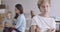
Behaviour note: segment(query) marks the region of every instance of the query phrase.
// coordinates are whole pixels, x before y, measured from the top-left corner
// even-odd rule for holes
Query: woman
[[[51,6],[50,7],[51,3],[50,0],[38,0],[38,3],[37,4],[39,9],[41,13],[38,15],[34,16],[32,20],[32,25],[31,23],[32,27],[31,28],[31,32],[50,32],[55,32],[56,28],[56,23],[53,17],[52,19],[49,15],[49,10]],[[36,25],[38,27],[37,31],[36,30]]]
[[[23,8],[21,4],[17,4],[15,5],[15,12],[16,12],[16,15],[17,17],[16,17],[17,21],[16,21],[16,24],[15,27],[18,30],[18,32],[25,32],[25,28],[26,28],[26,20],[24,14],[23,14]],[[18,15],[18,16],[17,15]]]

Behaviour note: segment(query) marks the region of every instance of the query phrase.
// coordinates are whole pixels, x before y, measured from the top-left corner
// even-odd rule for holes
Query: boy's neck
[[[40,16],[46,17],[50,17],[48,13],[41,13]]]

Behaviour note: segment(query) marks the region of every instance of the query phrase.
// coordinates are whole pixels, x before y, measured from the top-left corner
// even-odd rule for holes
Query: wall
[[[6,5],[9,9],[9,11],[13,11],[13,15],[14,13],[14,5],[18,3],[21,3],[22,4],[24,8],[24,12],[26,13],[26,12],[29,13],[30,13],[30,10],[34,10],[35,12],[35,13],[39,14],[36,12],[39,12],[37,6],[37,0],[6,0],[5,3]],[[52,4],[51,7],[52,5],[50,13],[51,16],[60,17],[59,13],[60,15],[60,13],[59,9],[60,11],[59,7],[60,9],[60,3],[59,5],[60,1],[59,3],[60,0],[52,0]],[[28,11],[29,12],[27,12],[27,11]]]

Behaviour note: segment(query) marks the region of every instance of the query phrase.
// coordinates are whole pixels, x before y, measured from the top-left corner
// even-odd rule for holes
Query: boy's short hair
[[[48,2],[50,4],[51,4],[50,0],[38,0],[37,5],[39,9],[40,7],[43,3]]]

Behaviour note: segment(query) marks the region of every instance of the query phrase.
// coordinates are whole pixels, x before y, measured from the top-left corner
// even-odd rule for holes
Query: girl
[[[32,20],[32,25],[31,23],[32,27],[31,28],[31,32],[55,32],[56,28],[56,23],[53,17],[52,19],[49,15],[49,10],[51,6],[50,7],[51,3],[50,0],[38,0],[38,3],[37,4],[39,9],[41,13],[38,15],[34,16]],[[38,29],[36,31],[36,26],[37,24]]]

